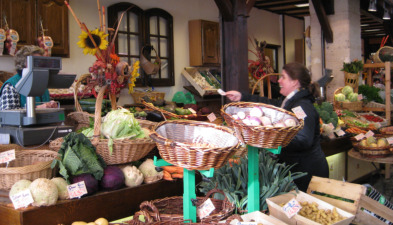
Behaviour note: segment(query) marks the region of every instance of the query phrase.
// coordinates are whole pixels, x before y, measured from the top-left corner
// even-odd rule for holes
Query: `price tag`
[[[216,120],[217,118],[214,113],[210,113],[207,117],[210,122],[212,122]]]
[[[196,111],[194,109],[190,108],[187,109],[193,114],[196,114]]]
[[[13,160],[15,160],[15,149],[14,149],[0,153],[0,164],[5,163],[7,163]]]
[[[363,98],[362,94],[358,94],[358,99],[360,102]]]
[[[304,112],[301,106],[296,106],[298,107],[292,108],[292,110],[295,114],[298,119],[305,119],[303,118],[307,117],[306,113]]]
[[[340,137],[345,135],[345,132],[342,130],[340,129],[334,132]]]
[[[300,210],[302,208],[298,201],[294,198],[289,201],[289,202],[284,205],[282,209],[283,209],[286,215],[290,218],[297,214]]]
[[[386,138],[387,141],[390,145],[393,144],[393,136],[389,137]]]
[[[370,129],[365,135],[366,138],[373,136],[374,134]]]
[[[22,207],[26,207],[30,204],[34,202],[34,201],[32,197],[31,193],[29,189],[25,189],[17,194],[11,196],[11,200],[13,204],[15,209],[22,208]]]
[[[332,128],[330,129],[334,130],[334,125],[332,123],[328,123],[330,124],[327,124],[329,128]]]
[[[215,207],[212,202],[211,199],[208,199],[200,205],[197,210],[198,217],[202,219],[209,215],[210,213],[214,211]]]
[[[218,89],[217,91],[220,95],[225,96],[226,94],[226,92],[221,89]]]
[[[365,138],[365,135],[362,133],[359,134],[354,137],[357,141],[364,139],[362,138]]]
[[[79,198],[84,195],[87,194],[87,191],[84,180],[67,186],[68,192],[70,199],[75,198]]]

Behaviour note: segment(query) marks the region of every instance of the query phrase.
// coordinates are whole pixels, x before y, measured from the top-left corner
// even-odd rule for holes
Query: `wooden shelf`
[[[67,200],[59,201],[56,205],[44,207],[34,207],[30,206],[24,209],[14,209],[10,203],[0,202],[0,224],[15,225],[58,225],[56,224],[69,225],[75,221],[83,221],[90,222],[102,216],[110,221],[119,219],[133,215],[139,208],[140,203],[144,201],[158,199],[171,196],[181,196],[183,192],[183,179],[179,180],[172,182],[162,180],[151,184],[144,184],[136,187],[130,188],[129,187],[118,190],[107,192],[101,192],[92,196],[84,197],[80,199]]]

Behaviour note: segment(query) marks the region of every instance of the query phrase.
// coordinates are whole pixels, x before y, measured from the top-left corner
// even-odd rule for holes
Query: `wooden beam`
[[[321,0],[311,0],[313,4],[314,8],[315,11],[322,29],[323,31],[324,37],[327,43],[332,43],[333,41],[333,33],[329,22],[327,17],[322,3]]]
[[[255,4],[256,0],[247,0],[246,4],[247,14],[248,16],[251,10]]]
[[[233,21],[234,19],[234,10],[233,5],[231,1],[232,0],[214,0],[218,8],[220,13],[221,13],[222,18],[226,21]]]

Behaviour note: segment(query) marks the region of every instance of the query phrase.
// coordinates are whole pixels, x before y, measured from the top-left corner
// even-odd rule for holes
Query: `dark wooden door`
[[[202,47],[203,51],[202,55],[203,59],[203,64],[219,64],[220,62],[220,53],[219,32],[219,24],[216,22],[206,21],[202,21]]]

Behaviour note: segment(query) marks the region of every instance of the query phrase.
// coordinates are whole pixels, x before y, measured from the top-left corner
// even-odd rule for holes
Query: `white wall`
[[[184,67],[189,65],[188,25],[188,21],[194,19],[202,19],[219,22],[219,12],[214,0],[133,0],[128,2],[130,2],[145,10],[151,8],[155,7],[163,9],[170,13],[173,17],[174,29],[174,61],[175,87],[156,88],[157,91],[161,91],[166,93],[166,99],[170,100],[176,91],[185,91],[183,87],[187,81],[182,77],[181,72]],[[280,16],[269,12],[253,8],[248,19],[248,32],[250,37],[254,37],[261,41],[265,40],[270,44],[282,45],[282,37]],[[96,59],[91,55],[84,55],[82,50],[77,46],[78,38],[81,31],[71,14],[69,12],[69,26],[70,58],[63,58],[63,73],[71,73],[79,75],[87,73],[89,68]],[[97,7],[96,0],[71,0],[70,4],[76,15],[80,21],[85,23],[89,29],[93,29],[99,26]],[[9,71],[14,71],[14,62],[12,57],[8,56],[0,56],[0,70]],[[126,89],[121,92],[120,105],[134,102]],[[121,1],[117,0],[100,0],[101,5],[106,7]],[[283,66],[282,59],[283,53],[279,52],[279,69]],[[296,25],[296,32],[303,33],[303,30],[298,30]],[[298,20],[300,25],[304,23],[300,20]],[[290,31],[285,31],[291,33]]]
[[[303,21],[295,18],[293,17],[285,16],[285,47],[286,63],[294,62],[295,60],[295,40],[298,39],[303,39],[304,36],[303,31],[304,33],[304,28]]]

